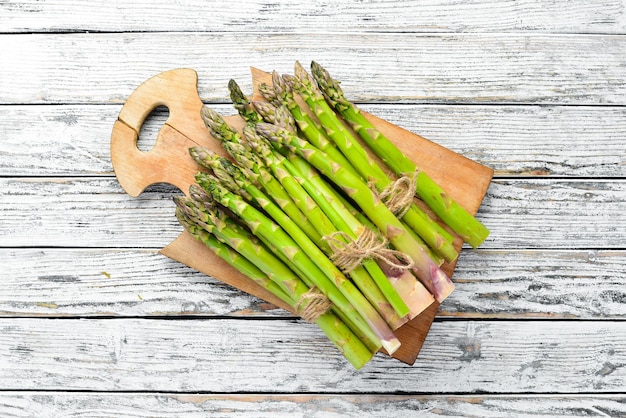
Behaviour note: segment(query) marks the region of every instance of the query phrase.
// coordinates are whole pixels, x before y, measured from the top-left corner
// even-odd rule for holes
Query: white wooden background
[[[0,0],[0,417],[123,416],[251,416],[255,417],[440,416],[502,417],[549,416],[626,416],[626,0],[478,0],[222,1],[160,0],[122,1]],[[463,250],[454,277],[458,288],[442,306],[416,364],[410,367],[382,355],[356,373],[314,327],[156,253],[181,231],[173,216],[173,187],[155,186],[136,200],[124,194],[113,175],[109,153],[110,131],[125,98],[144,80],[168,68],[189,67],[198,70],[200,97],[220,112],[231,114],[226,83],[231,77],[250,90],[249,66],[289,73],[296,58],[307,64],[312,58],[326,66],[363,108],[495,169],[496,175],[478,215],[493,233],[479,250]],[[167,113],[161,111],[152,116],[139,141],[147,149]]]

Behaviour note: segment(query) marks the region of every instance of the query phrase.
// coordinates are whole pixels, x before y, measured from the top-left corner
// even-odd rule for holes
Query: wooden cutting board
[[[177,69],[161,73],[145,81],[129,96],[113,126],[111,141],[111,156],[114,170],[119,182],[126,192],[134,197],[140,195],[145,188],[156,183],[170,183],[186,193],[199,168],[189,155],[188,148],[197,145],[205,146],[225,156],[225,152],[217,140],[211,137],[200,116],[200,110],[203,105],[197,90],[197,73],[191,69]],[[431,176],[452,197],[473,214],[477,212],[493,175],[492,170],[415,134],[374,116],[365,114],[369,120],[423,170]],[[184,231],[178,238],[161,250],[164,255],[279,307],[290,310],[288,306],[214,255],[210,250]],[[392,357],[408,364],[414,363],[431,326],[439,305],[435,303],[397,330],[396,334],[402,344]],[[137,149],[137,139],[143,123],[150,113],[159,106],[166,106],[169,111],[169,117],[159,132],[154,147],[146,153]],[[271,84],[270,74],[253,68],[252,75],[255,97],[259,99],[257,87],[262,81]],[[234,128],[241,128],[245,122],[236,115],[224,118]],[[456,263],[445,263],[441,268],[451,277]],[[459,252],[463,243],[458,238],[454,245]]]

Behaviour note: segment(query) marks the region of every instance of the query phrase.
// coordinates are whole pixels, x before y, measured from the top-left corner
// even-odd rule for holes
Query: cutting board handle
[[[168,183],[176,186],[186,193],[198,169],[187,152],[190,147],[196,145],[206,146],[214,141],[210,136],[200,116],[200,111],[203,105],[197,90],[197,73],[191,69],[177,69],[161,73],[145,81],[131,94],[123,107],[113,128],[111,140],[111,156],[114,170],[121,185],[128,194],[135,197],[142,193],[145,188],[156,183]],[[143,124],[152,111],[161,105],[167,107],[169,116],[157,136],[155,144],[150,151],[144,152],[137,148],[137,140]]]

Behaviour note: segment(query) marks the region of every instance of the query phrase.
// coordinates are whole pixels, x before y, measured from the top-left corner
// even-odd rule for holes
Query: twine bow
[[[370,258],[378,260],[383,262],[394,268],[405,270],[414,267],[414,262],[408,255],[396,250],[391,249],[387,247],[388,241],[384,238],[381,240],[375,232],[368,228],[364,228],[362,233],[354,240],[349,234],[342,231],[337,231],[330,235],[322,238],[329,243],[332,252],[330,258],[344,273],[348,273],[361,264],[364,259]]]

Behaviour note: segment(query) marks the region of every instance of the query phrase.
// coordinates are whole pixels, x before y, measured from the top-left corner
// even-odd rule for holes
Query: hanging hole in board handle
[[[166,124],[167,120],[169,117],[169,109],[165,106],[160,105],[156,107],[145,119],[138,134],[137,147],[141,152],[150,152],[156,143],[156,140],[161,127]]]
[[[197,73],[190,69],[177,69],[158,74],[144,82],[129,96],[114,124],[111,139],[111,157],[114,170],[120,184],[127,193],[134,197],[140,195],[146,187],[156,183],[170,183],[187,194],[189,185],[193,183],[198,167],[188,153],[189,148],[196,145],[212,146],[215,142],[209,134],[200,116],[200,111],[203,105],[197,90]],[[141,151],[137,146],[138,136],[146,119],[159,105],[168,108],[169,116],[158,132],[154,146],[148,152]]]

